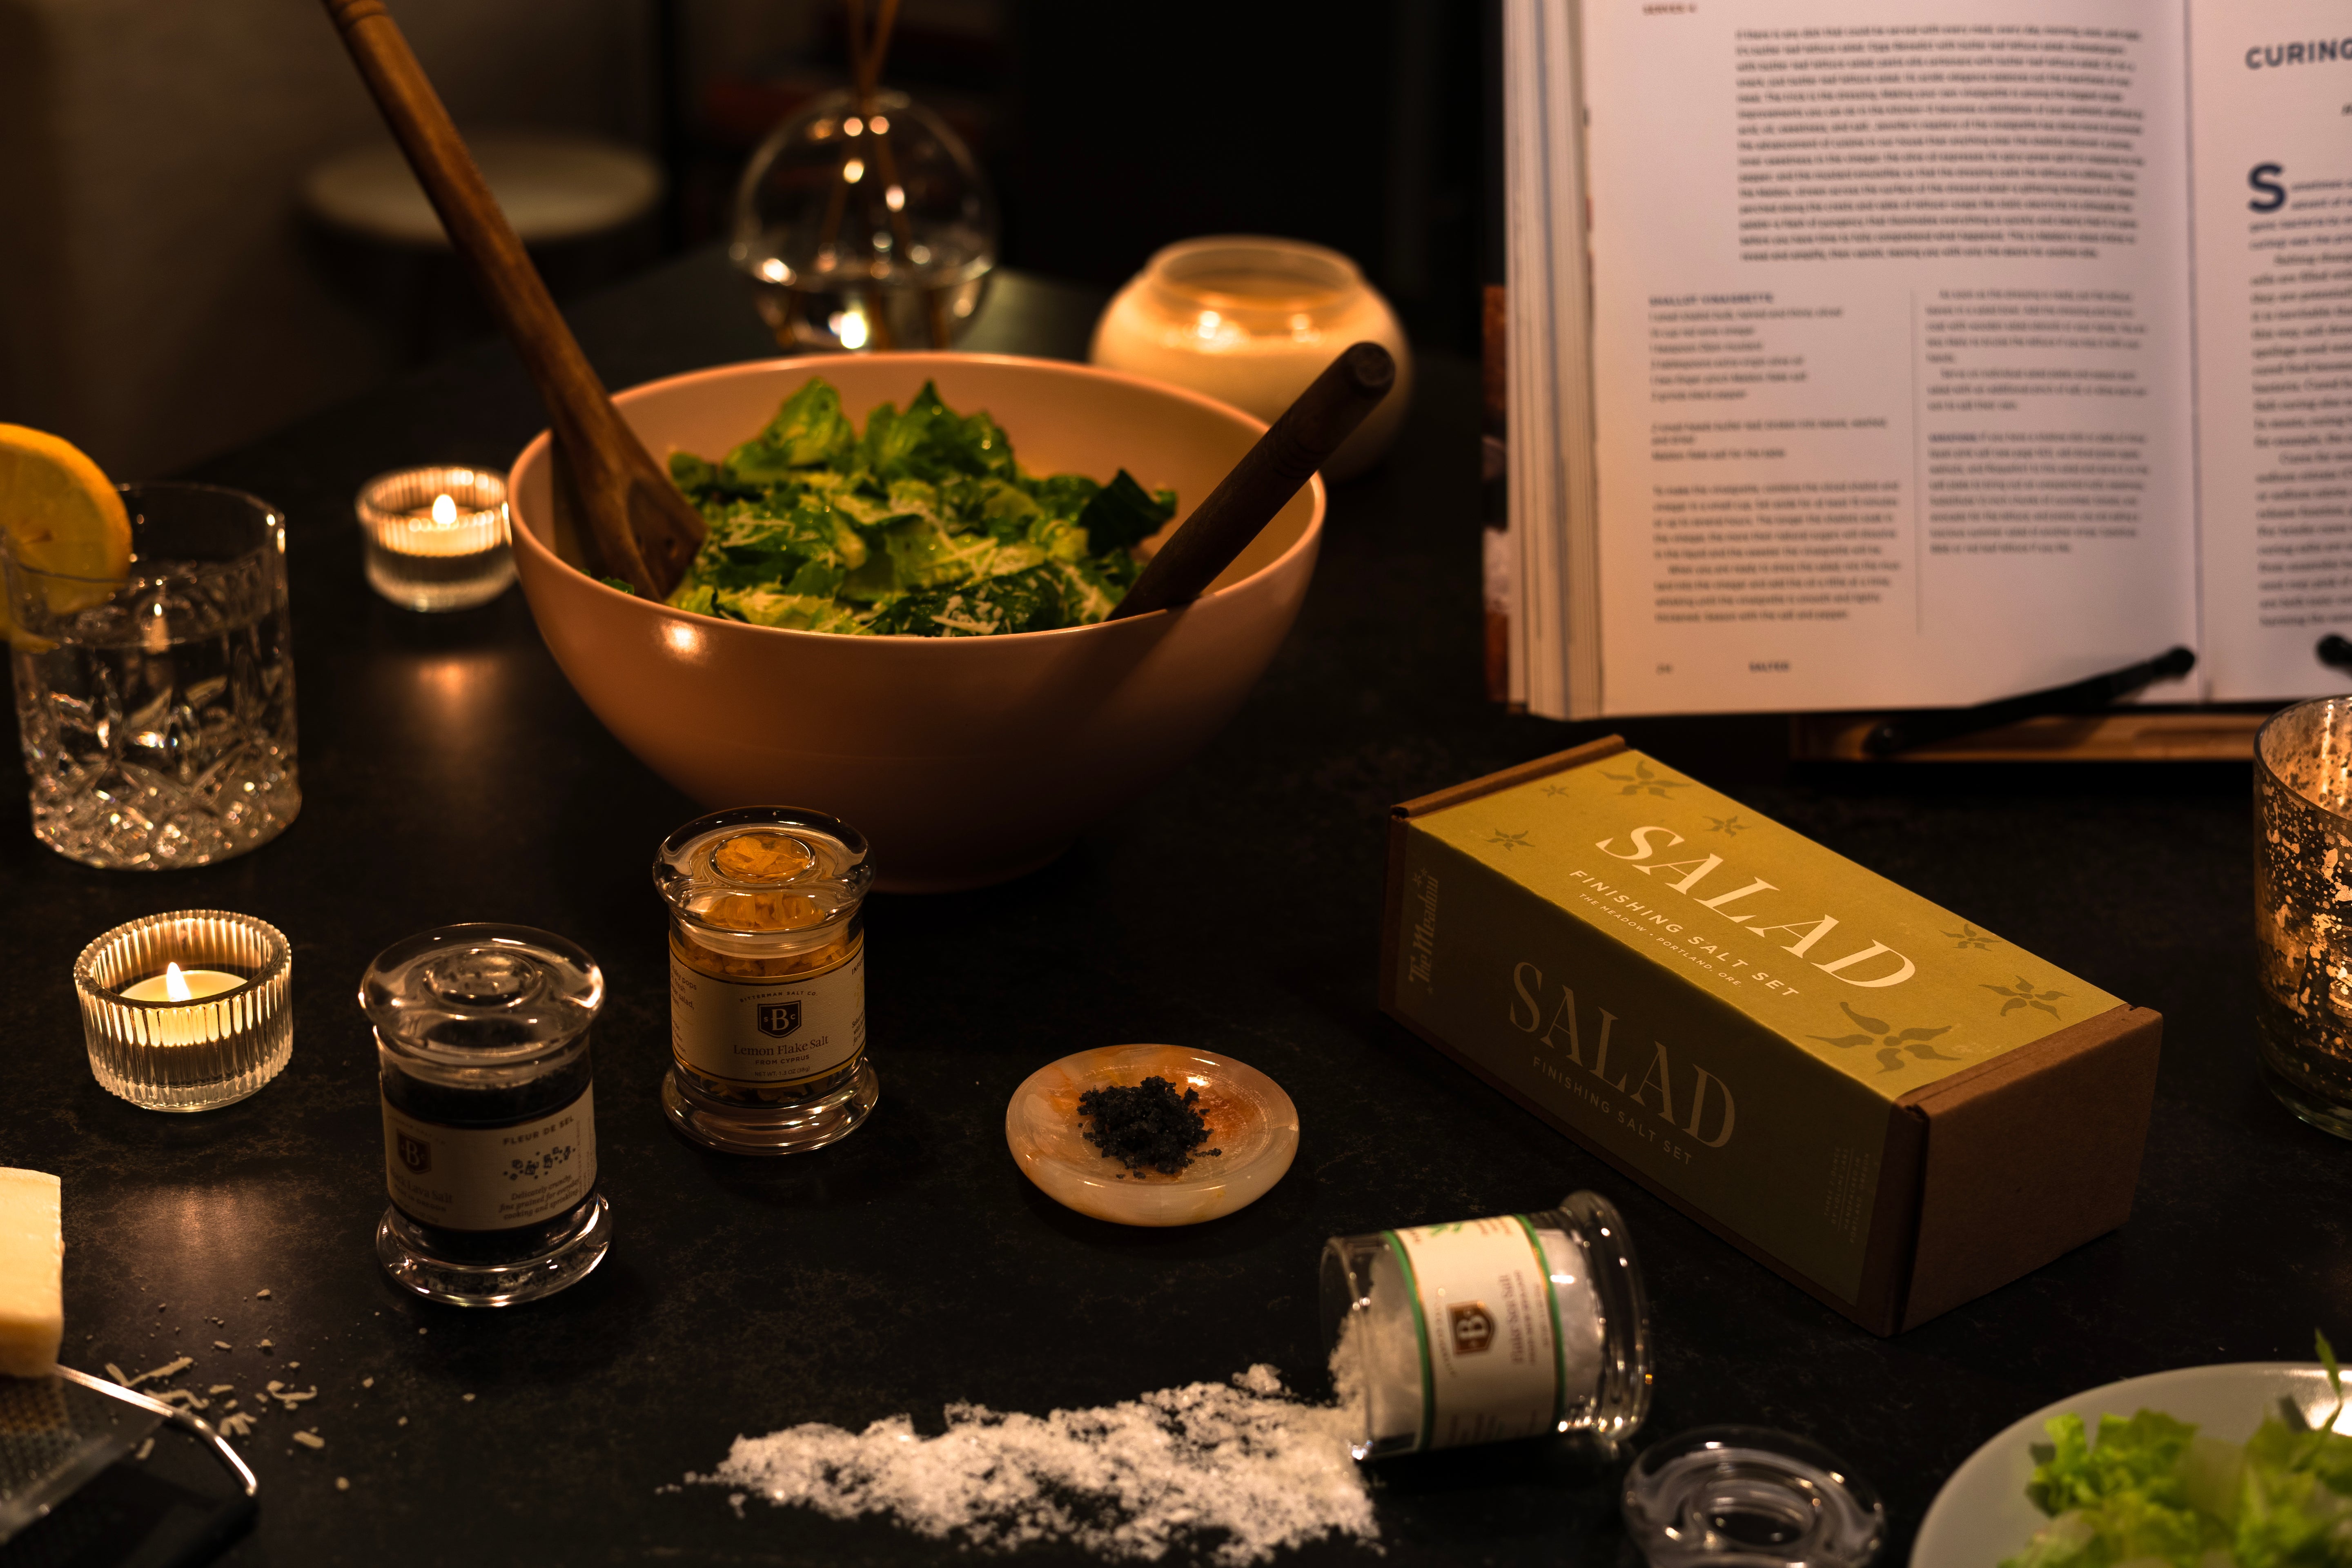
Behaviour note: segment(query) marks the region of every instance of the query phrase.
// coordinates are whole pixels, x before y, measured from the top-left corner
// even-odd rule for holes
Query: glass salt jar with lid
[[[1653,1384],[1646,1303],[1642,1276],[1622,1220],[1607,1198],[1578,1191],[1551,1210],[1330,1238],[1320,1267],[1323,1314],[1339,1401],[1351,1417],[1350,1450],[1360,1459],[1551,1434],[1581,1433],[1610,1440],[1631,1436],[1646,1415]]]
[[[668,912],[673,1062],[662,1088],[662,1104],[674,1125],[698,1142],[732,1153],[775,1154],[814,1150],[845,1138],[866,1120],[878,1100],[878,1081],[866,1053],[862,906],[874,877],[866,843],[855,828],[826,815],[788,806],[725,809],[690,821],[662,842],[652,872]]]
[[[602,1261],[612,1239],[609,1206],[598,1190],[590,1031],[605,995],[602,972],[587,952],[558,935],[527,927],[477,922],[429,930],[387,947],[367,968],[358,997],[377,1040],[389,1206],[376,1231],[378,1258],[395,1282],[428,1299],[460,1306],[503,1307],[543,1297],[578,1282]]]

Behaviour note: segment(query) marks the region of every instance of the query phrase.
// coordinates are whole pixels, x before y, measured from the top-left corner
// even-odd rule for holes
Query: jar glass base
[[[674,1066],[662,1080],[661,1101],[666,1114],[679,1131],[699,1144],[730,1153],[766,1155],[808,1152],[838,1142],[860,1126],[878,1102],[878,1079],[869,1060],[861,1059],[850,1081],[835,1092],[818,1099],[788,1104],[747,1106],[720,1100],[681,1079]]]
[[[595,1269],[610,1248],[611,1228],[608,1201],[600,1193],[580,1209],[577,1219],[554,1237],[546,1250],[526,1258],[497,1263],[457,1259],[437,1253],[421,1228],[394,1207],[388,1207],[375,1233],[377,1255],[387,1274],[403,1288],[431,1300],[463,1307],[504,1307],[545,1298],[575,1284]]]
[[[2283,1073],[2268,1058],[2267,1051],[2259,1051],[2257,1060],[2265,1087],[2287,1109],[2305,1123],[2342,1139],[2352,1140],[2352,1108],[2317,1097]]]

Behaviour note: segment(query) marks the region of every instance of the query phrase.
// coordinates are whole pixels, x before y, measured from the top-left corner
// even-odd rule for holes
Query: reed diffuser
[[[996,257],[998,227],[993,193],[964,142],[937,116],[879,83],[898,9],[897,0],[882,0],[869,17],[866,0],[845,0],[853,86],[822,96],[775,130],[748,163],[735,202],[730,258],[751,283],[758,309],[782,346],[789,351],[948,348],[976,314]]]

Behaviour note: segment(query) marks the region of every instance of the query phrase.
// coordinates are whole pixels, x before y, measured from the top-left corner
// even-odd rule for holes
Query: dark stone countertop
[[[2352,1333],[2352,1152],[2285,1115],[2253,1073],[2248,776],[2243,766],[1792,768],[1772,719],[1615,725],[1666,761],[2167,1019],[2163,1080],[2132,1223],[2020,1281],[1893,1341],[1874,1339],[1716,1240],[1385,1020],[1372,1002],[1388,806],[1605,731],[1505,715],[1481,698],[1475,367],[1427,361],[1407,431],[1384,468],[1335,491],[1320,572],[1297,627],[1241,715],[1196,761],[1036,875],[989,891],[870,904],[870,1032],[884,1099],[868,1126],[832,1151],[773,1163],[707,1154],[671,1134],[655,1101],[667,1051],[662,915],[646,871],[654,845],[695,811],[599,728],[545,656],[519,593],[469,615],[420,617],[379,603],[363,584],[349,499],[368,475],[424,459],[504,464],[542,421],[511,356],[490,344],[203,468],[280,503],[290,521],[305,808],[279,842],[215,868],[151,876],[100,873],[0,833],[0,1024],[12,1077],[0,1102],[0,1160],[64,1176],[69,1362],[143,1370],[188,1350],[191,1384],[316,1383],[320,1452],[293,1448],[277,1415],[245,1446],[264,1482],[258,1527],[226,1559],[236,1563],[923,1562],[955,1551],[876,1520],[845,1524],[672,1484],[720,1460],[736,1434],[910,1414],[930,1431],[954,1399],[1030,1412],[1104,1403],[1270,1361],[1296,1388],[1321,1391],[1316,1260],[1327,1235],[1540,1207],[1589,1184],[1622,1205],[1649,1276],[1659,1365],[1649,1436],[1727,1420],[1804,1431],[1858,1465],[1887,1495],[1896,1563],[1936,1488],[1979,1442],[2036,1405],[2094,1383],[2187,1363],[2307,1355],[2315,1325]],[[371,1047],[352,994],[367,959],[404,933],[459,920],[514,920],[569,934],[604,964],[613,996],[596,1038],[601,1167],[617,1237],[603,1270],[564,1296],[514,1311],[468,1313],[410,1300],[379,1273],[370,1238],[384,1203]],[[1197,1229],[1124,1231],[1055,1207],[1014,1169],[1000,1131],[1008,1092],[1038,1064],[1084,1047],[1142,1039],[1230,1051],[1289,1089],[1305,1129],[1292,1173],[1255,1207]],[[140,913],[209,905],[268,918],[294,940],[297,1047],[282,1079],[244,1104],[186,1119],[142,1112],[105,1094],[88,1072],[68,968],[90,937]],[[1557,1446],[1521,1443],[1388,1465],[1378,1504],[1389,1563],[1615,1562],[1613,1471]],[[771,351],[735,282],[706,254],[638,280],[575,311],[580,334],[611,385]],[[969,346],[1078,353],[1097,296],[1013,278]],[[1367,1561],[1357,1546],[1325,1543],[1300,1561]],[[0,798],[24,798],[15,761],[0,765]]]

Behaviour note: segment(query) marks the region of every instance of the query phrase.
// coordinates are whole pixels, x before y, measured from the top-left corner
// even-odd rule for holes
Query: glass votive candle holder
[[[428,466],[386,472],[362,485],[354,505],[364,536],[365,569],[370,584],[386,600],[413,611],[441,612],[473,608],[499,596],[514,578],[505,481],[498,474],[464,467]]]
[[[2257,934],[2256,1050],[2261,1077],[2275,1097],[2305,1123],[2352,1140],[2352,697],[2312,700],[2283,710],[2265,721],[2254,742],[2254,878]]]
[[[257,1092],[283,1069],[291,1053],[290,947],[283,934],[265,921],[226,910],[184,910],[146,917],[113,929],[89,943],[75,963],[74,976],[93,1074],[102,1088],[137,1106],[163,1111],[198,1111],[229,1104]]]

